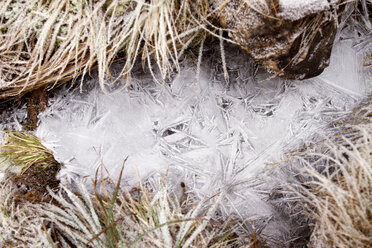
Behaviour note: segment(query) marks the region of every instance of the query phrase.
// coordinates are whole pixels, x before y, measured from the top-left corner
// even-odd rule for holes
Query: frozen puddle
[[[170,86],[152,83],[151,76],[134,79],[130,88],[106,96],[101,90],[95,80],[86,83],[82,95],[78,89],[52,99],[49,109],[43,113],[37,133],[47,147],[53,151],[57,160],[65,165],[60,174],[61,178],[67,179],[79,177],[90,183],[98,167],[103,164],[110,176],[115,179],[118,175],[124,160],[128,155],[128,160],[125,165],[123,185],[136,185],[139,179],[150,182],[154,175],[169,173],[170,180],[176,187],[182,180],[190,191],[199,196],[210,196],[219,191],[226,191],[226,197],[222,209],[227,214],[234,212],[250,219],[270,218],[275,211],[266,200],[271,188],[277,184],[272,180],[264,180],[266,173],[272,168],[271,164],[283,159],[284,152],[301,147],[311,142],[310,137],[315,133],[326,128],[330,121],[343,116],[354,107],[371,91],[369,83],[361,74],[360,59],[347,41],[336,45],[332,59],[337,58],[340,63],[334,62],[320,77],[304,81],[287,81],[280,79],[265,80],[269,76],[264,73],[255,75],[251,62],[238,59],[240,51],[233,50],[226,53],[231,82],[227,84],[222,78],[220,68],[216,70],[216,65],[207,59],[203,66],[199,83],[195,82],[196,68],[184,66]],[[281,232],[286,229],[285,223],[281,222]],[[235,188],[230,187],[241,182],[245,184]],[[343,63],[347,60],[350,66],[346,67]],[[278,227],[273,224],[271,228],[275,231]]]

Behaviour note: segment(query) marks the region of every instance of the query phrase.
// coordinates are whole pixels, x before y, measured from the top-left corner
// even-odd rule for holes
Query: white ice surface
[[[361,97],[372,90],[371,75],[365,75],[366,68],[362,65],[364,60],[356,51],[353,47],[353,40],[349,39],[334,45],[330,64],[318,78],[340,90],[344,91],[347,94],[358,97]]]
[[[83,95],[77,89],[65,94],[61,93],[51,100],[51,105],[43,114],[36,134],[54,153],[56,159],[64,164],[60,177],[65,180],[78,177],[90,182],[98,168],[103,164],[112,178],[117,178],[124,160],[128,155],[128,160],[125,165],[123,185],[137,185],[139,178],[143,181],[150,180],[157,174],[165,174],[167,170],[171,172],[169,176],[174,185],[182,180],[191,192],[199,196],[210,196],[220,191],[225,191],[225,197],[221,206],[225,214],[236,213],[248,220],[273,219],[272,223],[267,228],[271,235],[281,235],[289,229],[288,224],[276,215],[276,211],[267,201],[272,188],[276,187],[277,181],[267,180],[267,172],[271,169],[271,164],[282,159],[285,151],[297,148],[310,142],[309,137],[326,127],[329,122],[348,112],[371,91],[370,81],[360,75],[361,68],[359,56],[348,41],[337,44],[331,59],[331,66],[319,77],[303,81],[287,81],[279,79],[267,79],[268,74],[262,73],[252,76],[250,63],[239,59],[240,50],[227,51],[227,59],[231,77],[235,75],[236,79],[233,83],[226,84],[214,69],[213,63],[204,63],[198,86],[195,80],[195,67],[184,66],[170,85],[158,85],[152,82],[151,77],[133,79],[132,88],[106,95],[97,87],[88,85],[98,85],[97,80],[87,81]],[[285,176],[279,180],[286,180]]]
[[[269,199],[272,192],[282,182],[292,180],[287,171],[276,173],[276,178],[269,177],[274,163],[284,159],[284,152],[312,143],[313,134],[326,132],[329,122],[347,113],[372,91],[371,74],[367,75],[363,63],[363,55],[351,38],[346,38],[334,45],[330,66],[319,77],[303,81],[288,81],[280,79],[267,79],[270,75],[260,72],[255,74],[254,65],[241,54],[240,50],[226,49],[226,56],[231,84],[224,82],[218,55],[205,58],[199,84],[195,80],[195,67],[185,65],[170,85],[156,85],[149,74],[135,77],[130,88],[107,95],[103,94],[95,79],[85,83],[82,95],[79,88],[71,90],[60,90],[50,102],[50,106],[40,117],[41,121],[36,134],[64,166],[59,176],[64,181],[74,178],[84,179],[88,185],[102,163],[112,178],[117,178],[124,160],[128,156],[124,172],[123,185],[137,185],[139,178],[153,186],[157,183],[156,175],[168,173],[170,188],[176,188],[181,181],[186,184],[188,191],[201,198],[210,196],[221,191],[225,194],[220,208],[225,215],[237,214],[246,220],[248,224],[254,222],[265,230],[265,235],[279,238],[298,229]],[[24,107],[17,111],[5,111],[0,113],[1,129],[19,130],[27,112]],[[0,180],[5,176],[0,172]]]

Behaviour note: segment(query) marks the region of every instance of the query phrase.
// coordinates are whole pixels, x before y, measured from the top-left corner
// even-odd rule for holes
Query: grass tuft
[[[357,118],[352,121],[348,120],[344,124],[346,129],[342,134],[325,140],[321,143],[301,153],[296,158],[304,166],[303,177],[310,179],[296,186],[296,192],[302,199],[303,205],[308,215],[315,221],[314,228],[308,247],[371,247],[372,243],[372,142],[371,110],[370,103],[357,110]]]
[[[38,167],[46,169],[50,166],[55,164],[55,161],[52,152],[47,149],[42,145],[40,140],[36,136],[32,134],[27,132],[9,131],[4,131],[7,137],[7,143],[0,146],[0,157],[3,159],[1,163],[2,166],[8,166],[8,170],[14,167],[20,168],[21,175],[32,166],[37,164]]]
[[[44,1],[33,0],[29,1],[5,1],[0,10],[0,98],[14,97],[41,87],[52,88],[71,79],[75,79],[80,75],[84,75],[92,69],[98,67],[100,85],[104,91],[108,85],[123,78],[130,79],[132,69],[137,58],[141,58],[144,67],[147,63],[151,71],[153,63],[158,67],[163,81],[175,69],[179,68],[178,61],[186,48],[198,45],[206,34],[218,36],[217,28],[207,20],[210,13],[208,0],[195,1],[187,0],[183,1],[175,0],[107,0],[103,1],[53,0]],[[116,79],[110,75],[109,65],[117,60],[125,60],[124,65],[120,74]],[[131,83],[125,79],[123,83]]]
[[[54,229],[54,234],[61,234],[54,237],[54,244],[69,243],[76,247],[189,247],[231,247],[237,244],[240,240],[235,233],[236,226],[228,222],[224,223],[210,220],[216,211],[218,200],[208,199],[212,202],[208,208],[206,202],[195,203],[190,201],[187,207],[181,207],[181,203],[167,191],[166,185],[154,194],[143,186],[130,191],[123,191],[120,187],[120,178],[117,183],[101,182],[101,186],[103,194],[99,193],[97,179],[94,183],[95,194],[90,194],[84,185],[76,182],[75,192],[64,186],[58,194],[49,191],[58,204],[44,204],[39,213],[45,217]]]

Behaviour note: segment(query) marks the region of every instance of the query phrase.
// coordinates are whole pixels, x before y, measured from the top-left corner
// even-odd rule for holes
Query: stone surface
[[[330,10],[332,5],[338,4],[339,0],[279,0],[279,11],[277,14],[277,16],[287,20],[298,20],[311,14],[315,14],[326,10]]]
[[[302,9],[298,12],[302,15],[291,16],[288,11],[288,4],[284,8],[281,6],[282,2],[277,0],[257,0],[253,1],[237,0],[223,1],[225,0],[219,0],[213,2],[214,12],[221,26],[229,30],[229,37],[233,39],[241,48],[254,58],[254,60],[268,70],[283,78],[294,79],[305,79],[319,75],[328,65],[331,52],[337,29],[337,21],[332,11],[328,11],[335,5],[322,6],[314,4],[320,0],[313,1],[309,0],[307,5],[299,5]],[[308,6],[309,9],[305,11],[303,6]],[[286,10],[288,14],[284,15],[282,11]],[[311,6],[317,6],[317,8],[310,9]],[[315,14],[314,11],[320,11]]]

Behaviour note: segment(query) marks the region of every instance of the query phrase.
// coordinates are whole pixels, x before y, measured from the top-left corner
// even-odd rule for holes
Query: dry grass
[[[361,109],[357,109],[357,113],[363,117],[352,121],[347,120],[343,134],[326,140],[296,157],[305,167],[302,176],[310,179],[297,186],[297,192],[302,198],[303,203],[310,217],[315,220],[313,233],[310,240],[309,247],[372,247],[372,241],[372,140],[371,107],[370,102]]]
[[[167,187],[163,185],[157,192],[153,193],[143,186],[134,189],[130,192],[122,190],[119,185],[120,179],[115,185],[110,181],[99,181],[100,194],[98,191],[97,180],[94,184],[95,193],[89,192],[84,185],[76,181],[72,189],[63,185],[57,193],[50,190],[49,193],[54,200],[49,203],[42,203],[32,204],[28,202],[18,202],[13,196],[13,186],[7,182],[0,184],[0,242],[8,247],[129,247],[241,247],[243,237],[239,237],[235,232],[239,226],[239,221],[230,222],[216,219],[215,214],[221,196],[217,195],[204,201],[196,202],[188,198],[180,200],[168,193]],[[254,244],[248,247],[256,247]]]
[[[238,244],[238,239],[234,233],[235,226],[228,222],[224,223],[210,220],[215,213],[219,197],[209,199],[210,203],[204,202],[188,204],[181,206],[180,202],[169,194],[165,185],[157,193],[152,193],[144,187],[129,192],[121,190],[118,182],[114,187],[112,192],[108,193],[109,185],[101,184],[103,195],[99,194],[95,184],[95,194],[91,195],[82,184],[77,183],[75,194],[67,186],[58,194],[50,193],[59,205],[45,204],[39,212],[49,221],[48,225],[53,227],[54,239],[54,245],[65,247],[71,245],[77,247],[231,247]]]
[[[141,59],[143,66],[149,68],[155,80],[164,82],[171,72],[179,68],[178,62],[185,49],[201,44],[206,36],[215,36],[222,40],[221,28],[214,26],[211,22],[215,15],[228,1],[224,1],[216,8],[212,9],[210,0],[195,1],[191,0],[101,0],[42,0],[18,1],[6,0],[0,8],[0,99],[19,96],[38,88],[45,87],[52,88],[57,85],[71,80],[76,80],[79,75],[84,75],[94,68],[98,68],[100,85],[104,91],[109,84],[119,81],[125,84],[130,84],[131,72],[135,62]],[[306,32],[300,55],[305,49],[325,17],[319,16],[314,23],[306,23]],[[116,77],[111,76],[109,66],[115,60],[124,60],[125,62],[120,74]],[[247,2],[243,1],[247,8],[252,8],[268,18],[276,19],[277,4],[272,1],[273,9],[262,12],[256,9]],[[153,72],[154,67],[159,69],[161,78],[156,78]],[[340,1],[341,5],[351,1]]]
[[[36,208],[32,208],[32,204],[20,205],[16,205],[12,193],[12,189],[10,184],[2,183],[0,185],[0,247],[4,248],[27,247],[50,247],[50,241],[47,234],[44,230],[37,213]]]
[[[0,98],[13,97],[44,86],[51,88],[56,85],[85,74],[93,68],[98,67],[100,84],[104,90],[106,85],[122,78],[130,78],[131,71],[137,58],[141,57],[144,66],[147,62],[149,69],[153,60],[160,70],[161,77],[163,81],[174,68],[178,69],[178,60],[186,48],[199,44],[204,38],[207,33],[212,34],[213,26],[206,20],[209,13],[209,5],[208,0],[197,1],[151,0],[107,0],[103,1],[49,0],[13,1],[9,0],[3,3],[0,10]],[[125,59],[125,64],[119,77],[114,79],[110,76],[109,65],[116,59]]]

